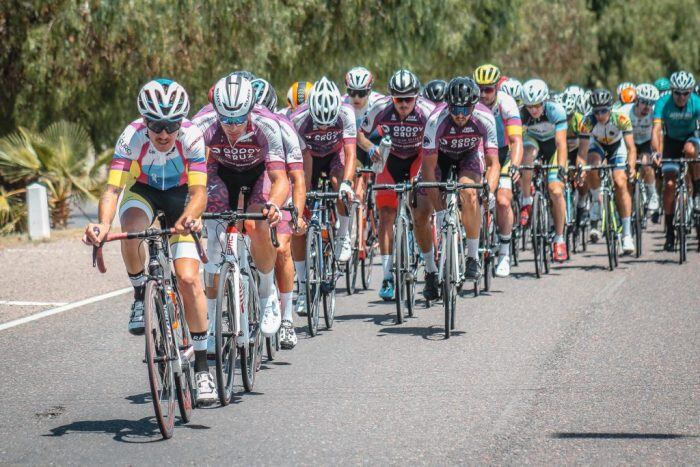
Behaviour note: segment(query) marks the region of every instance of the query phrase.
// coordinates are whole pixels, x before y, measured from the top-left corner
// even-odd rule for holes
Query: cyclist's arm
[[[521,132],[517,134],[510,134],[508,135],[511,154],[511,164],[517,166],[521,165],[523,154],[523,148],[522,129]]]
[[[289,191],[289,179],[286,170],[282,169],[268,169],[267,173],[271,181],[271,185],[269,197],[269,201],[279,207],[283,205],[287,199]]]
[[[489,185],[489,192],[495,194],[497,189],[500,176],[501,168],[497,150],[488,149],[485,153],[485,160],[487,168],[486,171],[486,179]]]
[[[198,220],[204,211],[207,202],[206,177],[204,177],[204,184],[189,185],[188,190],[188,201],[181,216],[175,223],[174,228],[180,233],[186,233],[191,226],[191,231],[199,232],[201,229],[201,222]],[[195,220],[196,224],[192,224]]]
[[[637,159],[637,152],[632,133],[628,133],[623,135],[624,143],[626,146],[628,154],[628,163],[630,168],[630,172],[635,170]]]
[[[343,180],[348,180],[352,182],[355,178],[355,172],[357,164],[356,147],[355,141],[351,143],[344,144],[345,168]]]
[[[568,159],[568,155],[566,135],[566,129],[561,130],[557,130],[555,134],[555,140],[557,155],[557,164],[561,167],[565,169],[567,166]]]
[[[365,133],[362,132],[358,132],[357,139],[357,145],[359,145],[364,151],[369,152],[370,148],[375,145],[363,134]]]
[[[437,165],[437,159],[438,155],[436,150],[429,152],[424,152],[422,160],[421,171],[421,181],[428,182],[436,182],[435,172]],[[434,189],[426,189],[428,197],[433,207],[433,209],[437,211],[441,210],[440,196],[438,189]]]
[[[303,213],[306,197],[307,187],[306,189],[305,174],[303,170],[293,170],[289,172],[289,178],[293,185],[292,194],[292,202],[299,214]]]
[[[310,190],[312,186],[313,164],[313,157],[309,149],[302,150],[304,166],[305,184],[307,190]]]
[[[661,157],[663,153],[663,120],[655,119],[653,122],[652,134],[651,145],[653,150]]]
[[[355,117],[352,107],[348,104],[343,104],[341,107],[339,117],[342,123],[343,129],[342,140],[345,159],[345,170],[343,180],[353,182],[355,178],[355,171],[357,164],[357,152],[356,145],[358,129],[357,129]]]

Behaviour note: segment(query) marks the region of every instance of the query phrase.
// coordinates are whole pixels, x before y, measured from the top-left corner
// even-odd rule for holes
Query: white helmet
[[[250,81],[242,76],[233,74],[219,80],[216,84],[214,89],[212,103],[217,113],[221,116],[231,118],[239,118],[247,115],[253,107],[255,103],[254,93]]]
[[[583,98],[584,90],[580,87],[576,85],[572,85],[565,88],[562,97],[562,104],[564,105],[567,115],[571,115],[572,114],[579,109],[580,105],[579,101]]]
[[[504,92],[512,97],[517,101],[521,100],[522,90],[522,85],[520,81],[514,78],[508,78],[500,85],[499,90]]]
[[[670,86],[672,90],[692,90],[696,83],[693,74],[689,72],[683,71],[679,71],[672,74],[669,79],[670,81]]]
[[[630,82],[623,82],[618,85],[616,91],[618,99],[619,100],[621,100],[623,90],[629,88],[635,89],[635,87],[634,83]]]
[[[149,82],[142,87],[137,98],[137,104],[140,114],[145,118],[152,120],[164,120],[177,121],[186,117],[189,111],[190,106],[188,96],[184,88],[176,82],[169,79],[164,79],[160,78]]]
[[[371,89],[374,79],[372,73],[364,67],[359,66],[353,68],[347,72],[345,78],[346,88],[354,90],[367,90]]]
[[[589,90],[586,90],[579,101],[579,112],[584,116],[588,114],[592,111],[592,107],[590,103],[590,97],[593,91]]]
[[[659,99],[659,92],[657,88],[653,84],[647,83],[644,83],[637,85],[636,90],[638,100],[639,99],[654,102]]]
[[[542,79],[531,79],[523,84],[522,97],[523,103],[527,106],[537,105],[542,103],[549,98],[549,92],[547,84]]]
[[[340,111],[341,103],[341,96],[336,84],[332,82],[324,76],[314,84],[308,99],[308,103],[313,122],[318,125],[331,125],[336,122]]]

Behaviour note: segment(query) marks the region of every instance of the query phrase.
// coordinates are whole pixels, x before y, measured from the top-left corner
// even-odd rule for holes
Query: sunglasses
[[[369,96],[368,95],[370,91],[368,90],[363,90],[347,89],[347,92],[350,97],[356,97],[363,98],[367,96]]]
[[[525,107],[529,110],[535,110],[539,109],[543,107],[543,104],[539,103],[541,104],[529,105],[525,105]]]
[[[474,106],[455,106],[451,105],[450,107],[449,105],[449,112],[453,115],[469,116],[472,112],[474,108]]]
[[[181,128],[182,121],[158,120],[154,120],[146,119],[146,125],[149,130],[156,134],[160,133],[164,130],[166,130],[168,134],[173,134]]]
[[[689,95],[690,93],[690,91],[673,91],[673,94],[680,97],[685,97]]]
[[[393,97],[394,102],[397,103],[407,103],[412,102],[417,98],[414,96],[410,96],[412,97]]]
[[[232,126],[238,126],[246,123],[248,118],[248,114],[237,117],[229,117],[218,115],[218,119],[223,125]]]
[[[638,99],[638,104],[649,106],[651,107],[652,106],[655,104],[655,101],[651,100],[643,99]]]
[[[483,86],[481,87],[480,88],[480,92],[483,94],[490,94],[495,92],[496,91],[496,87],[494,86]]]
[[[611,108],[609,107],[602,107],[600,108],[594,108],[593,111],[594,115],[601,115],[609,113],[611,110]]]

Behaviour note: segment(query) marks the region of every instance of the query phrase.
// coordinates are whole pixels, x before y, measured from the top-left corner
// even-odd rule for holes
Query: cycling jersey
[[[580,133],[579,138],[590,138],[604,147],[619,144],[625,134],[632,134],[632,125],[630,120],[626,115],[619,111],[611,111],[610,116],[606,124],[599,124],[594,114],[587,115],[582,121],[579,130]]]
[[[303,170],[303,151],[307,148],[302,138],[300,138],[292,122],[282,115],[277,115],[278,122],[280,127],[285,154],[287,171],[298,170]]]
[[[497,127],[498,147],[503,148],[509,146],[509,140],[505,136],[522,135],[522,123],[520,111],[515,100],[509,95],[502,91],[497,91],[496,98],[492,106],[488,106],[494,116]]]
[[[138,182],[152,187],[162,191],[187,184],[191,186],[206,186],[205,148],[202,133],[190,120],[184,118],[175,143],[168,152],[159,152],[152,144],[148,136],[148,131],[144,121],[140,118],[129,124],[119,137],[109,171],[108,184],[120,187],[124,187],[131,176]]]
[[[580,125],[584,117],[579,112],[575,112],[567,119],[567,149],[569,153],[578,149],[579,143],[579,133]]]
[[[413,110],[402,121],[394,105],[392,97],[388,96],[374,103],[368,110],[361,128],[362,132],[368,139],[376,128],[382,136],[387,135],[391,136],[392,144],[390,154],[396,158],[405,159],[416,157],[419,153],[421,148],[425,126],[430,115],[435,108],[433,103],[422,97],[417,97]]]
[[[663,96],[656,102],[653,115],[653,119],[654,123],[662,123],[664,127],[664,133],[666,137],[676,140],[684,141],[693,136],[699,127],[700,117],[700,97],[692,92],[684,108],[677,107],[671,94]]]
[[[323,157],[332,153],[338,153],[343,149],[344,145],[356,143],[356,129],[355,116],[351,105],[347,104],[342,104],[336,122],[332,125],[321,127],[314,123],[309,109],[308,104],[303,104],[292,114],[291,119],[299,135],[304,141],[307,147],[313,157]]]
[[[524,106],[521,110],[521,114],[522,124],[525,129],[525,134],[529,137],[541,142],[551,140],[555,138],[556,132],[567,129],[567,123],[566,112],[562,105],[551,101],[545,101],[542,114],[536,119],[532,117],[528,110]]]
[[[652,136],[653,116],[653,110],[645,116],[637,115],[636,108],[636,104],[632,103],[619,108],[621,112],[626,115],[630,120],[633,131],[634,141],[636,145],[642,145],[650,141]]]
[[[353,109],[355,116],[356,123],[356,127],[359,129],[366,114],[369,108],[373,105],[378,101],[384,98],[385,96],[375,91],[371,91],[368,96],[368,99],[366,104],[362,109],[358,109],[352,106],[352,100],[348,94],[344,94],[342,97],[342,101],[350,105]]]

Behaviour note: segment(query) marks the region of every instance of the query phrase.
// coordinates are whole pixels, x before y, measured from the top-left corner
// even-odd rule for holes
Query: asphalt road
[[[678,266],[675,255],[662,252],[659,228],[646,235],[647,252],[641,259],[623,258],[617,271],[607,272],[604,246],[597,245],[563,265],[555,266],[547,278],[536,280],[531,261],[523,262],[509,279],[498,279],[490,296],[459,298],[456,332],[450,340],[443,340],[442,307],[418,308],[417,317],[396,326],[393,305],[378,300],[375,289],[348,298],[340,291],[335,328],[308,339],[302,320],[298,319],[299,344],[294,350],[281,352],[277,360],[263,365],[253,394],[238,393],[233,405],[195,411],[192,423],[177,426],[173,440],[162,442],[152,415],[142,340],[126,333],[130,295],[122,295],[0,331],[2,422],[0,426],[0,463],[59,464],[326,464],[698,464],[700,451],[700,323],[697,290],[700,256],[693,252],[687,265]],[[88,254],[73,241],[0,251],[7,274],[0,289],[0,299],[71,301],[126,286],[116,250],[110,251],[110,281],[90,269]],[[9,307],[0,309],[0,323],[47,307],[24,308],[10,317]]]

